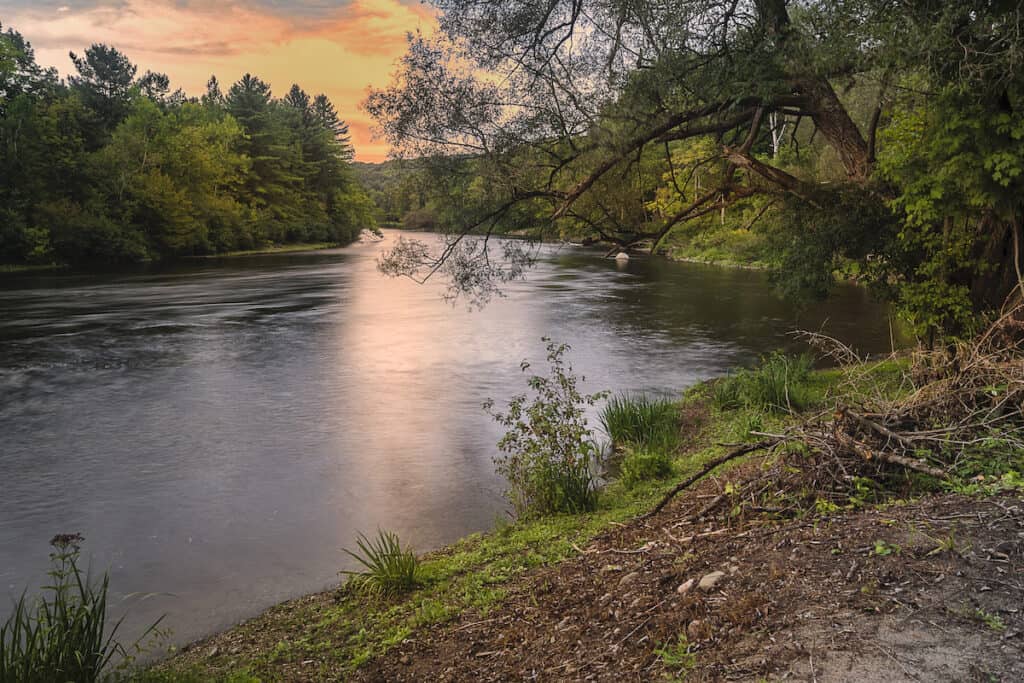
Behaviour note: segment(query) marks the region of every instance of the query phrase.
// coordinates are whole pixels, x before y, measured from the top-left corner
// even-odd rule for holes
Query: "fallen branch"
[[[949,478],[948,473],[943,470],[930,466],[917,459],[883,451],[875,451],[858,442],[851,437],[837,430],[836,437],[840,444],[867,461],[876,460],[899,466],[937,478],[945,480]]]
[[[676,495],[703,478],[713,470],[731,460],[750,453],[772,447],[784,440],[780,438],[771,438],[756,443],[744,445],[726,454],[707,463],[699,472],[677,485],[663,497],[661,501],[649,512],[640,517],[641,520],[649,519],[661,511]]]

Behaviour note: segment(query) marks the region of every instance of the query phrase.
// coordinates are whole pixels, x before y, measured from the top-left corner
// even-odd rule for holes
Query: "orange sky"
[[[181,87],[190,95],[201,94],[210,75],[216,74],[224,90],[247,71],[269,82],[279,97],[295,82],[312,95],[325,92],[349,125],[359,161],[381,161],[387,156],[387,145],[371,139],[371,120],[358,107],[370,85],[381,87],[388,82],[395,61],[405,50],[405,33],[419,29],[429,32],[434,26],[432,9],[412,0],[354,0],[328,3],[323,0],[65,0],[61,3],[45,0],[0,0],[0,23],[19,31],[33,44],[39,64],[57,67],[64,76],[72,67],[67,51],[82,52],[90,43],[101,42],[116,46],[139,66],[139,75],[148,69],[169,74],[173,87]]]

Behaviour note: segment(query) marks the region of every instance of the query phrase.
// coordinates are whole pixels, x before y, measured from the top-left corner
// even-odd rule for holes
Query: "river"
[[[387,230],[385,241],[326,251],[208,260],[113,274],[30,274],[0,276],[0,593],[13,597],[45,579],[49,538],[60,532],[81,532],[93,570],[110,572],[115,612],[129,611],[128,636],[163,613],[178,644],[229,625],[283,599],[324,588],[351,562],[339,549],[352,544],[357,530],[394,529],[421,551],[489,527],[505,509],[492,461],[500,431],[480,406],[490,396],[500,405],[525,387],[521,359],[543,366],[542,335],[572,344],[570,359],[589,390],[675,392],[781,346],[793,346],[787,333],[796,327],[824,330],[869,353],[887,352],[891,344],[888,312],[859,287],[841,286],[832,300],[800,312],[774,295],[764,273],[638,258],[622,265],[583,248],[545,246],[537,267],[481,311],[443,302],[441,283],[418,284],[377,274],[376,257],[397,235]]]

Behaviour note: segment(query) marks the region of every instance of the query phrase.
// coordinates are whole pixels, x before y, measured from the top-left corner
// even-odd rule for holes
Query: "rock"
[[[688,639],[691,641],[697,641],[701,639],[703,623],[699,620],[693,620],[688,625],[686,630]]]
[[[623,567],[621,566],[623,565],[609,564],[602,567],[601,572],[606,573],[622,571]]]
[[[562,631],[568,629],[571,624],[572,620],[570,616],[566,616],[556,625],[555,630],[558,631]]]
[[[726,576],[725,572],[719,571],[714,571],[702,577],[698,585],[701,590],[708,591],[712,589]]]
[[[640,575],[638,572],[630,572],[622,577],[619,582],[619,587],[621,588],[625,587],[634,583],[639,579]]]
[[[212,647],[208,654],[208,657],[212,658],[217,656],[219,654],[220,650],[219,646],[215,646],[213,647]]]
[[[411,658],[407,655],[403,654],[399,660],[401,665],[408,666],[411,664]]]
[[[676,590],[677,594],[683,595],[690,591],[693,587],[697,579],[691,578],[678,586]]]
[[[730,575],[734,575],[739,571],[740,567],[737,565],[730,565],[729,568],[729,573]]]
[[[629,255],[627,253],[623,252],[619,252],[615,257],[616,262],[617,261],[629,261],[630,259]]]

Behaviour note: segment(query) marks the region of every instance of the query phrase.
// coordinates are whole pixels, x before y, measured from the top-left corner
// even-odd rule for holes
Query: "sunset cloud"
[[[213,3],[194,0],[63,0],[59,2],[33,0],[0,3],[0,22],[21,32],[34,46],[39,63],[56,66],[65,76],[72,68],[67,52],[80,52],[93,43],[109,43],[127,54],[141,69],[168,73],[174,86],[200,95],[210,74],[215,74],[225,87],[249,71],[270,82],[276,94],[283,94],[294,81],[313,94],[323,92],[332,99],[342,116],[350,122],[358,159],[382,160],[388,149],[370,139],[370,122],[357,107],[371,85],[380,86],[387,82],[395,60],[405,51],[407,33],[418,29],[430,32],[434,25],[433,11],[418,3],[399,0],[353,0],[344,3],[316,1],[240,0]]]

